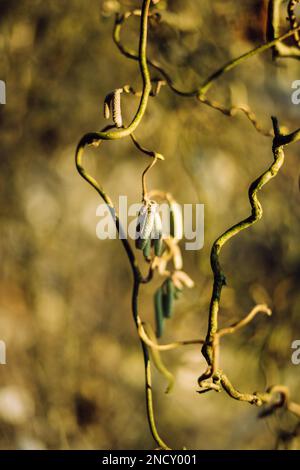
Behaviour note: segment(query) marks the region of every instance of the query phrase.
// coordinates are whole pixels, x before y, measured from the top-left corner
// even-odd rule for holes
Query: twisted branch
[[[258,132],[267,137],[274,136],[270,130],[264,130],[258,122],[256,117],[249,107],[244,105],[234,106],[227,108],[217,101],[208,99],[206,95],[214,82],[223,75],[248,59],[269,49],[280,43],[291,36],[295,35],[300,29],[300,25],[278,37],[274,37],[269,41],[247,52],[223,65],[223,66],[208,77],[200,86],[188,91],[180,90],[174,83],[173,79],[157,61],[147,58],[147,64],[161,74],[171,90],[179,96],[188,98],[195,97],[202,103],[218,111],[227,116],[231,117],[235,116],[238,112],[242,112],[249,120]],[[121,31],[122,27],[129,18],[133,16],[139,16],[141,12],[139,10],[135,10],[122,15],[117,14],[113,34],[113,39],[120,52],[129,59],[138,60],[138,56],[136,52],[123,45],[121,41]],[[156,17],[153,12],[152,16]],[[160,17],[156,15],[157,19]]]
[[[281,134],[276,118],[272,118],[274,135],[273,142],[273,163],[263,174],[252,183],[249,189],[249,198],[252,214],[226,231],[213,244],[211,252],[211,266],[214,277],[206,339],[202,340],[179,341],[162,345],[158,344],[151,328],[146,330],[138,312],[138,302],[140,285],[149,282],[152,278],[154,269],[151,265],[147,276],[143,278],[132,249],[126,237],[120,237],[130,264],[133,275],[132,306],[133,317],[141,343],[144,358],[146,397],[148,419],[151,432],[159,447],[165,449],[170,449],[159,435],[156,427],[154,415],[149,348],[151,349],[153,361],[158,369],[169,380],[169,389],[173,382],[173,377],[163,364],[158,351],[166,351],[187,345],[202,344],[202,352],[207,362],[207,369],[199,379],[200,394],[211,390],[220,391],[222,387],[232,398],[260,406],[267,403],[271,412],[279,407],[283,407],[300,418],[300,405],[291,401],[286,387],[278,385],[270,388],[266,392],[243,393],[237,390],[219,367],[220,338],[233,333],[245,326],[259,313],[272,314],[266,305],[256,305],[245,318],[228,327],[218,329],[218,317],[222,290],[226,282],[219,260],[222,248],[231,238],[258,221],[262,216],[262,207],[258,198],[258,191],[267,183],[276,176],[284,161],[283,146],[300,140],[300,129],[290,134]],[[133,143],[139,151],[154,159],[142,175],[143,198],[148,196],[145,178],[147,172],[159,159],[163,161],[163,156],[142,146],[133,134],[140,123],[146,111],[149,96],[156,96],[162,84],[167,83],[171,90],[180,96],[197,98],[200,102],[229,116],[234,116],[239,111],[243,112],[256,129],[265,136],[272,136],[273,132],[263,130],[251,109],[246,106],[235,106],[227,108],[221,104],[206,97],[207,92],[220,77],[253,56],[276,46],[289,37],[298,38],[300,29],[293,17],[295,4],[299,0],[290,0],[289,5],[290,21],[293,21],[292,30],[280,36],[277,35],[279,23],[272,23],[274,37],[267,42],[230,61],[212,74],[196,90],[184,91],[178,89],[169,75],[158,62],[147,59],[147,33],[149,16],[157,18],[157,14],[149,11],[151,0],[143,0],[142,9],[117,15],[113,35],[114,41],[123,55],[131,59],[138,60],[143,84],[142,92],[137,92],[128,84],[121,90],[141,98],[135,115],[128,127],[123,127],[121,122],[117,126],[108,126],[101,131],[84,134],[76,149],[76,166],[79,173],[97,192],[107,205],[114,220],[118,233],[123,231],[112,201],[101,185],[83,167],[83,153],[86,145],[99,146],[103,140],[114,140],[130,136]],[[140,33],[138,54],[122,45],[120,37],[122,25],[132,16],[140,16]],[[157,70],[164,79],[151,79],[148,65]],[[279,0],[271,0],[270,4],[279,4]],[[156,84],[156,88],[152,88],[152,83]]]
[[[231,383],[227,376],[219,369],[219,338],[227,334],[232,333],[249,323],[260,311],[270,315],[271,311],[265,306],[260,305],[256,307],[243,319],[230,327],[218,330],[218,318],[222,289],[226,283],[225,276],[222,270],[219,259],[220,254],[223,247],[231,238],[252,225],[261,219],[263,212],[261,204],[258,198],[258,191],[272,179],[276,176],[284,162],[284,146],[300,140],[300,128],[291,134],[281,134],[277,119],[273,117],[274,138],[272,147],[274,160],[270,167],[258,178],[252,183],[249,189],[249,199],[252,210],[250,216],[228,229],[214,242],[211,252],[211,266],[214,277],[214,281],[209,314],[208,329],[206,339],[202,348],[202,352],[207,362],[208,367],[198,380],[200,388],[200,392],[207,391],[212,389],[220,391],[220,386],[233,398],[240,401],[244,401],[259,406],[272,401],[274,393],[279,391],[283,394],[283,387],[278,385],[265,393],[257,393],[251,394],[239,392]],[[285,397],[281,406],[286,403],[287,410],[300,417],[300,405],[290,402],[286,392]]]
[[[99,146],[103,140],[111,140],[123,138],[132,134],[141,121],[146,109],[151,88],[151,84],[146,55],[148,18],[149,8],[151,0],[143,0],[143,4],[141,12],[141,19],[139,49],[139,59],[140,67],[143,83],[143,89],[139,106],[136,114],[130,125],[126,128],[116,130],[112,130],[112,126],[109,126],[100,132],[85,134],[81,139],[76,149],[75,158],[76,167],[79,173],[97,192],[106,204],[114,220],[118,233],[123,233],[123,230],[111,199],[97,180],[86,171],[83,165],[83,157],[85,146],[88,145]],[[148,420],[151,432],[154,439],[160,448],[168,450],[169,448],[166,443],[162,440],[157,430],[154,415],[152,388],[151,367],[150,358],[147,346],[141,339],[141,344],[143,352],[145,372],[145,384],[146,400]],[[143,278],[135,257],[127,238],[122,236],[121,240],[130,264],[133,276],[132,303],[132,310],[133,318],[137,328],[139,323],[138,304],[139,289],[141,284],[149,281],[152,276],[151,268],[147,277]],[[150,153],[139,144],[134,136],[132,138],[134,144],[143,152],[149,155]],[[154,163],[158,158],[163,159],[163,157],[152,151],[150,156],[154,156]]]

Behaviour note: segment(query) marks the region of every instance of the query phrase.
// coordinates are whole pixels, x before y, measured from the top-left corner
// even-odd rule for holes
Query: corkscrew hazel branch
[[[96,179],[87,172],[83,164],[84,147],[78,146],[75,157],[75,161],[76,167],[79,173],[97,192],[107,205],[110,212],[115,222],[116,227],[118,231],[122,233],[123,229],[120,223],[119,218],[116,211],[112,200],[101,185],[100,185]],[[124,237],[121,239],[133,270],[134,275],[136,276],[138,280],[142,282],[142,276],[135,257],[128,240]]]
[[[143,352],[145,369],[145,386],[146,394],[147,414],[151,432],[153,437],[159,446],[164,449],[169,449],[169,448],[160,437],[156,427],[154,415],[151,376],[151,364],[147,346],[141,339],[141,343]],[[134,283],[133,282],[132,299],[132,310],[133,316],[137,329],[140,322],[138,311],[138,300],[140,284],[147,282],[152,278],[152,271],[150,270],[147,279],[143,278],[134,254],[128,241],[124,236],[121,240],[129,261],[132,270]],[[117,231],[123,233],[123,230],[111,199],[100,184],[85,169],[83,165],[83,152],[84,148],[80,147],[76,153],[76,166],[79,173],[98,193],[107,205],[114,219]]]
[[[190,344],[203,344],[202,351],[209,367],[199,380],[200,393],[212,390],[220,391],[222,387],[232,398],[257,405],[268,404],[275,407],[283,406],[300,418],[300,405],[291,402],[285,387],[276,386],[263,393],[242,393],[235,389],[228,378],[219,368],[219,358],[218,360],[220,337],[232,333],[249,323],[259,311],[270,314],[266,306],[256,306],[244,319],[228,328],[218,329],[218,315],[221,293],[226,280],[220,266],[219,257],[222,247],[229,239],[261,218],[262,209],[256,193],[272,178],[277,174],[284,160],[283,146],[300,140],[300,129],[288,135],[281,135],[277,121],[273,118],[274,135],[273,146],[274,163],[249,188],[249,198],[252,210],[251,215],[225,232],[214,243],[211,254],[211,263],[214,276],[214,283],[209,315],[208,333],[205,341],[199,340],[176,342],[165,345],[156,345],[156,337],[146,333],[138,312],[139,285],[151,281],[153,273],[153,265],[149,270],[148,275],[144,278],[141,273],[133,252],[126,238],[121,239],[132,269],[134,280],[132,294],[132,312],[141,342],[144,357],[147,412],[151,432],[159,447],[165,449],[170,449],[158,434],[154,417],[150,359],[148,347],[150,347],[157,366],[167,377],[169,373],[165,369],[158,355],[159,350],[168,350]],[[270,48],[290,36],[295,35],[300,30],[300,26],[269,42],[231,61],[213,74],[197,90],[190,92],[182,92],[176,88],[168,74],[156,62],[147,60],[146,52],[147,40],[147,29],[150,0],[144,0],[142,10],[128,13],[117,18],[114,33],[114,39],[122,53],[128,57],[139,61],[143,85],[139,107],[130,125],[124,128],[121,122],[119,102],[115,102],[113,111],[115,126],[109,126],[100,132],[86,134],[79,143],[76,152],[76,166],[81,175],[98,193],[106,203],[114,218],[117,230],[122,231],[119,220],[110,197],[92,176],[88,174],[82,164],[83,152],[86,145],[98,146],[103,140],[111,140],[130,136],[137,148],[145,154],[154,158],[143,174],[143,198],[147,195],[145,176],[147,172],[162,156],[141,146],[133,134],[145,112],[150,94],[155,95],[158,91],[152,90],[151,80],[148,68],[148,64],[160,72],[171,89],[181,96],[194,96],[204,103],[230,116],[234,115],[237,111],[243,111],[257,130],[267,135],[258,124],[254,114],[246,107],[234,107],[227,109],[218,103],[207,99],[206,93],[218,78],[250,57]],[[141,16],[139,51],[138,55],[122,46],[120,40],[121,25],[132,15]],[[118,101],[121,91],[137,94],[128,86],[118,90],[114,97]],[[110,97],[106,101],[105,111],[108,116]],[[281,399],[274,402],[274,395]],[[159,79],[158,84],[164,84]],[[151,17],[156,15],[150,12]]]
[[[107,205],[114,219],[116,227],[118,232],[123,232],[123,230],[111,199],[97,180],[86,171],[83,165],[83,154],[86,145],[99,146],[103,140],[111,140],[123,138],[130,135],[138,126],[141,121],[146,109],[151,89],[151,84],[146,55],[147,41],[148,16],[151,0],[143,0],[141,15],[141,19],[139,49],[139,59],[140,68],[143,84],[143,89],[138,109],[134,118],[128,127],[115,130],[113,126],[107,126],[103,131],[88,133],[82,137],[77,147],[75,155],[76,166],[79,173],[97,192]],[[147,346],[141,339],[141,344],[144,358],[145,374],[145,382],[146,400],[148,420],[152,435],[158,446],[164,449],[169,449],[158,433],[156,426],[154,415],[152,390],[151,367],[150,358]],[[126,253],[132,270],[133,278],[132,301],[132,314],[137,328],[138,324],[138,303],[139,289],[141,284],[149,281],[153,277],[151,268],[146,278],[143,277],[139,268],[134,254],[126,237],[121,237],[121,241]],[[155,161],[159,158],[155,155]],[[105,113],[108,111],[106,106]]]
[[[151,83],[147,60],[147,45],[148,23],[149,8],[150,6],[151,0],[143,0],[143,3],[140,16],[141,16],[140,30],[139,49],[138,58],[143,85],[142,95],[141,96],[139,106],[133,119],[128,127],[115,130],[109,130],[105,132],[93,132],[85,134],[82,138],[79,145],[84,147],[85,145],[98,143],[102,140],[114,140],[126,137],[136,130],[144,115],[147,107],[148,100],[151,90]]]
[[[283,41],[288,38],[294,35],[296,32],[300,30],[300,25],[295,29],[289,31],[274,39],[263,44],[258,46],[234,59],[231,60],[225,64],[208,77],[202,84],[198,90],[198,96],[200,97],[206,94],[216,80],[226,73],[238,66],[244,62],[248,59],[256,55],[266,51],[271,48],[278,43]]]
[[[234,225],[223,233],[213,244],[211,252],[211,265],[214,276],[214,281],[213,290],[210,307],[209,320],[209,325],[206,343],[203,348],[203,353],[210,365],[212,365],[212,346],[214,337],[218,329],[218,318],[219,306],[222,289],[226,282],[225,277],[220,265],[219,258],[223,246],[234,236],[243,230],[249,227],[262,218],[262,208],[257,195],[258,191],[274,177],[276,176],[284,161],[284,155],[283,146],[296,141],[300,139],[300,134],[299,130],[287,135],[282,135],[279,130],[278,123],[276,118],[272,118],[275,136],[273,140],[273,150],[274,160],[271,166],[258,178],[251,184],[248,194],[251,207],[251,215],[240,222]]]
[[[196,97],[202,103],[218,111],[227,116],[231,117],[235,116],[238,112],[242,112],[249,120],[258,132],[267,137],[274,136],[270,130],[264,130],[258,122],[256,117],[249,107],[244,105],[240,106],[233,106],[228,108],[214,100],[211,100],[206,97],[206,94],[214,82],[225,73],[231,70],[245,61],[249,58],[255,55],[263,52],[275,46],[291,36],[295,35],[300,29],[300,25],[294,29],[277,37],[274,37],[269,41],[253,49],[230,61],[212,74],[203,82],[201,86],[189,91],[180,90],[175,85],[172,78],[158,62],[152,59],[147,59],[148,65],[160,73],[163,77],[171,90],[180,96],[189,98]],[[121,16],[117,15],[113,32],[113,39],[120,52],[129,59],[138,60],[138,56],[135,51],[128,48],[121,43],[121,32],[123,24],[131,17],[140,15],[140,10],[134,10]],[[151,16],[155,16],[154,12]]]
[[[242,112],[248,119],[256,130],[261,134],[266,137],[272,137],[273,135],[272,130],[265,130],[258,121],[258,120],[254,112],[250,108],[249,106],[245,105],[233,106],[229,108],[225,107],[217,101],[208,99],[205,95],[199,95],[198,100],[202,103],[214,109],[219,111],[226,116],[231,117],[236,116],[238,112]]]
[[[223,328],[218,331],[218,337],[220,338],[225,335],[234,333],[241,328],[249,324],[254,318],[258,313],[263,313],[271,317],[272,313],[272,312],[270,308],[269,308],[264,304],[259,304],[261,305],[256,305],[245,318],[239,321],[228,327]]]
[[[170,450],[167,444],[163,441],[158,432],[155,421],[153,401],[152,384],[151,364],[150,359],[148,348],[146,344],[141,340],[141,344],[143,352],[144,359],[145,373],[145,387],[146,395],[147,413],[150,430],[154,439],[160,448],[166,450]],[[137,328],[140,321],[138,310],[138,303],[140,283],[139,279],[134,275],[134,283],[132,293],[132,310],[135,323]]]
[[[234,333],[241,328],[247,325],[255,318],[257,314],[262,313],[271,316],[272,312],[267,306],[263,304],[259,304],[254,307],[248,314],[248,315],[241,320],[228,327],[223,328],[217,331],[214,339],[213,348],[213,353],[214,359],[213,364],[211,367],[212,377],[215,372],[219,370],[220,344],[220,340],[223,336]],[[201,380],[198,381],[201,383]]]
[[[162,87],[162,86],[166,85],[166,81],[158,78],[151,78],[151,86],[152,86],[150,94],[151,97],[154,97],[158,95]],[[131,85],[124,85],[122,89],[123,93],[130,94],[137,97],[141,97],[142,95],[142,91],[134,89]]]
[[[288,16],[291,28],[291,29],[296,30],[298,26],[297,16],[296,18],[295,10],[297,6],[300,2],[300,0],[290,0],[288,4]],[[296,44],[299,49],[300,47],[300,36],[299,31],[295,31],[294,38]]]
[[[273,41],[280,34],[281,18],[281,14],[280,7],[284,0],[269,0],[268,6],[267,21],[267,41]],[[273,53],[273,59],[282,58],[293,58],[299,60],[300,58],[300,51],[298,47],[293,46],[285,44],[282,42],[278,42],[272,47]],[[293,0],[289,2],[287,10],[288,19],[289,19],[291,27],[291,34],[294,38],[297,45],[297,38],[299,35],[299,31],[298,24],[295,23],[294,12]]]
[[[252,183],[249,189],[249,199],[251,207],[251,215],[240,222],[234,225],[226,231],[214,242],[211,252],[211,265],[214,277],[213,289],[210,306],[207,336],[202,348],[202,352],[208,364],[207,370],[199,378],[200,393],[212,389],[220,391],[220,385],[232,398],[259,406],[272,402],[274,392],[281,393],[286,389],[281,386],[276,386],[265,393],[255,393],[251,394],[238,392],[227,377],[219,368],[219,341],[220,337],[230,333],[234,333],[238,329],[247,324],[261,311],[269,315],[271,314],[270,310],[265,306],[257,306],[248,314],[246,318],[228,328],[218,329],[218,318],[222,289],[226,282],[225,277],[220,264],[219,258],[222,249],[228,240],[261,219],[263,213],[261,204],[257,195],[258,191],[273,178],[276,176],[284,162],[284,146],[300,140],[300,129],[288,134],[282,134],[279,127],[277,119],[274,116],[272,119],[274,132],[273,146],[272,148],[274,160],[270,167],[258,178]],[[290,402],[286,392],[285,399],[281,401],[289,411],[300,417],[300,405]]]
[[[144,323],[140,322],[138,327],[138,331],[141,338],[147,346],[148,345],[151,349],[155,349],[159,351],[168,351],[176,349],[183,346],[186,346],[198,344],[203,344],[204,340],[201,339],[191,340],[176,341],[171,343],[165,344],[157,344],[159,343],[153,341],[146,332],[144,327]]]
[[[154,151],[148,149],[141,145],[138,141],[134,134],[132,133],[130,136],[131,139],[136,148],[143,153],[149,156],[158,160],[164,160],[164,156],[161,154]]]
[[[279,407],[285,407],[287,411],[293,414],[300,419],[300,405],[291,401],[290,400],[288,394],[283,390],[287,390],[285,386],[278,385],[270,388],[267,392],[259,393],[261,392],[247,393],[242,393],[237,390],[232,384],[228,378],[225,374],[221,373],[220,376],[220,381],[225,391],[233,398],[239,401],[243,401],[260,407],[260,406],[274,402],[274,397],[279,394],[280,398],[275,407],[275,409]]]
[[[202,389],[205,389],[205,391],[212,389],[211,385],[214,384],[213,389],[220,391],[220,386],[214,382],[219,382],[220,378],[220,371],[219,367],[220,359],[220,340],[223,336],[234,333],[241,328],[247,325],[260,313],[267,314],[269,317],[272,313],[271,310],[264,304],[259,304],[254,307],[243,319],[231,325],[231,326],[220,329],[215,333],[212,343],[212,355],[213,359],[211,363],[203,374],[199,377],[198,382],[200,389],[200,394]],[[205,345],[206,341],[202,344]]]
[[[146,199],[150,199],[147,196],[148,190],[147,192],[146,177],[147,174],[156,163],[157,161],[157,157],[155,156],[153,160],[146,168],[143,172],[142,175],[142,198],[144,202]]]
[[[158,371],[165,377],[168,383],[165,393],[168,394],[172,389],[174,385],[175,380],[174,376],[166,367],[162,360],[160,355],[159,348],[154,346],[158,346],[156,336],[154,332],[149,324],[144,323],[143,332],[144,330],[145,335],[151,344],[150,349],[153,362]]]

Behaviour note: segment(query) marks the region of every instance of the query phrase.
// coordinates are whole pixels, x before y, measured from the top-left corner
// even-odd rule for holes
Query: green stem
[[[86,171],[83,165],[83,161],[84,147],[79,146],[77,150],[75,159],[76,167],[79,173],[97,192],[106,204],[112,216],[116,226],[118,233],[123,233],[123,229],[120,223],[119,218],[115,209],[113,203],[111,199],[105,191],[103,187]],[[139,279],[143,279],[140,271],[135,257],[127,238],[122,236],[121,240],[128,257],[134,273]]]
[[[142,339],[140,339],[144,359],[145,377],[146,406],[149,425],[151,433],[154,439],[160,448],[166,450],[170,450],[166,443],[162,440],[157,430],[154,414],[153,398],[152,385],[151,368],[150,357],[148,349],[146,345]],[[140,283],[138,279],[134,275],[134,284],[132,294],[132,310],[135,323],[138,329],[138,299]]]
[[[146,403],[148,421],[152,436],[157,443],[159,447],[166,450],[170,449],[159,436],[155,423],[153,401],[151,377],[151,366],[149,353],[147,347],[141,338],[140,339],[144,357],[145,377]],[[142,276],[132,249],[127,239],[123,237],[121,240],[127,255],[132,270],[134,282],[132,294],[132,312],[136,327],[138,330],[138,321],[139,317],[138,312],[138,297],[140,284],[147,282],[152,278],[152,272],[150,269],[148,276],[144,279]],[[97,192],[107,205],[114,219],[118,233],[123,232],[123,230],[111,199],[105,191],[103,187],[90,175],[88,174],[83,165],[83,156],[84,148],[80,146],[76,153],[76,166],[79,173]]]
[[[288,32],[271,41],[265,43],[253,49],[230,61],[224,65],[207,78],[201,86],[198,91],[199,96],[205,95],[212,85],[219,77],[228,72],[245,61],[249,58],[255,55],[263,52],[273,47],[279,42],[284,40],[293,35],[300,30],[300,26]]]
[[[114,140],[126,137],[136,130],[142,119],[146,110],[151,88],[151,81],[147,63],[147,46],[148,24],[148,17],[151,0],[143,0],[141,15],[139,49],[139,53],[137,57],[139,61],[140,68],[143,84],[143,89],[139,105],[136,113],[131,123],[128,127],[117,130],[111,130],[104,132],[96,132],[88,133],[81,139],[80,144],[82,146],[88,145],[103,140]]]
[[[231,70],[245,61],[249,58],[255,55],[263,52],[271,48],[277,44],[294,35],[300,30],[300,24],[298,27],[283,34],[245,53],[238,57],[231,60],[208,77],[201,86],[193,90],[187,91],[179,90],[174,84],[173,80],[160,64],[153,60],[147,59],[148,64],[159,72],[165,79],[171,89],[180,96],[187,97],[192,97],[194,96],[203,99],[205,95],[214,82],[223,74]],[[115,25],[113,33],[113,40],[122,54],[128,58],[135,60],[139,60],[139,55],[134,51],[124,46],[121,42],[121,29],[123,24],[132,16],[137,16],[135,11],[116,19]]]
[[[288,135],[281,135],[276,118],[272,118],[275,137],[273,141],[273,152],[274,160],[271,166],[258,178],[252,183],[249,189],[248,194],[251,207],[251,212],[250,216],[226,230],[214,243],[211,250],[211,266],[214,277],[214,281],[209,313],[208,329],[205,343],[202,348],[203,354],[212,370],[214,372],[214,342],[216,334],[218,330],[218,317],[222,288],[226,284],[225,277],[220,264],[219,259],[220,254],[223,247],[231,238],[252,225],[261,219],[263,212],[261,204],[258,198],[258,191],[273,178],[276,176],[284,161],[284,155],[283,146],[296,141],[300,139],[300,131],[298,130]]]

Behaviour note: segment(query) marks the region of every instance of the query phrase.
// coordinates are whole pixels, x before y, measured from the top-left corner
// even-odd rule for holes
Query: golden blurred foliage
[[[154,447],[147,425],[144,401],[144,374],[140,348],[130,310],[131,273],[119,241],[96,239],[98,195],[77,175],[73,156],[81,134],[101,129],[106,123],[102,115],[103,101],[107,93],[126,84],[141,89],[138,64],[123,57],[112,42],[114,13],[140,7],[141,1],[61,0],[9,0],[0,2],[0,78],[7,83],[7,104],[0,106],[0,182],[1,194],[0,215],[1,231],[0,254],[0,337],[7,345],[7,365],[0,365],[0,449],[145,449]],[[166,160],[156,165],[148,179],[148,186],[172,193],[178,202],[205,204],[205,244],[201,251],[184,253],[185,268],[195,282],[195,288],[186,291],[176,305],[176,314],[169,322],[163,342],[205,336],[212,281],[209,259],[210,247],[220,233],[249,214],[247,191],[250,183],[272,162],[271,140],[257,133],[245,116],[227,117],[193,99],[179,98],[164,86],[157,97],[151,99],[142,123],[135,134],[145,146],[163,154]],[[271,318],[258,318],[245,329],[222,343],[222,368],[231,371],[232,381],[242,390],[263,389],[274,382],[286,382],[294,396],[299,396],[300,369],[291,363],[291,341],[300,338],[299,314],[300,296],[298,285],[300,273],[299,231],[299,144],[287,148],[284,169],[260,196],[265,213],[261,221],[226,245],[221,257],[228,283],[221,306],[220,322],[223,327],[239,319],[257,302],[267,302],[274,312]],[[265,41],[266,4],[265,0],[246,1],[160,0],[161,24],[150,23],[149,56],[161,62],[181,89],[193,88],[226,62]],[[198,345],[166,353],[163,358],[176,377],[174,392],[165,396],[165,380],[154,371],[154,393],[158,426],[174,448],[221,449],[269,449],[275,447],[279,433],[287,432],[293,422],[276,415],[259,421],[256,408],[230,399],[225,393],[197,395],[197,378],[206,366]],[[298,61],[273,62],[269,51],[253,57],[218,80],[209,95],[227,105],[239,103],[252,107],[264,128],[271,128],[270,115],[277,115],[280,123],[292,130],[299,127],[300,107],[291,103],[291,83],[300,78]],[[89,151],[89,171],[99,177],[115,202],[119,194],[127,195],[130,203],[141,201],[141,174],[148,162],[127,139]],[[153,323],[153,283],[143,287],[140,303],[142,317]],[[123,41],[137,51],[139,20],[131,17],[122,33]],[[129,123],[136,110],[137,97],[122,96],[124,120]]]

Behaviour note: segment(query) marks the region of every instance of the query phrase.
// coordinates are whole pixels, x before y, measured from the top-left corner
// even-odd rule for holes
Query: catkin
[[[154,201],[149,201],[144,203],[141,208],[139,212],[136,231],[136,248],[144,250],[145,247],[149,239],[153,229],[154,223],[155,214],[157,205]]]
[[[177,301],[179,299],[181,294],[182,294],[182,289],[180,289],[174,285],[174,297]]]
[[[174,201],[169,202],[170,218],[170,235],[174,238],[178,240],[181,240],[183,235],[183,230],[182,213],[179,204]]]
[[[106,95],[104,102],[104,115],[105,119],[109,119],[112,114],[112,119],[114,123],[117,128],[121,128],[123,126],[123,122],[121,108],[121,94],[124,90],[120,88],[121,89],[117,89],[110,93]]]
[[[169,278],[164,282],[163,287],[163,295],[162,299],[163,305],[163,313],[165,318],[169,318],[172,316],[173,312],[173,307],[175,295],[175,287],[171,278]]]
[[[112,117],[113,121],[117,128],[121,128],[123,125],[122,115],[121,110],[121,94],[123,90],[121,89],[117,89],[115,90],[114,90],[111,102]]]
[[[181,282],[187,287],[190,288],[194,287],[194,281],[183,271],[176,271],[176,278]]]
[[[156,209],[156,211],[154,217],[154,221],[153,228],[151,234],[151,239],[154,247],[154,251],[155,255],[160,257],[162,254],[162,222],[159,214]]]
[[[108,120],[110,117],[110,109],[112,97],[112,93],[108,93],[110,94],[106,95],[104,102],[104,118]]]
[[[162,336],[164,327],[164,322],[163,305],[162,300],[163,294],[162,287],[161,287],[156,291],[154,299],[155,310],[156,328],[156,334],[159,339]]]
[[[183,266],[183,261],[181,251],[178,245],[174,245],[173,248],[173,263],[176,270],[181,270]]]
[[[159,238],[154,240],[154,250],[155,256],[160,257],[162,256],[163,251],[163,247],[162,238]]]
[[[150,238],[149,238],[146,243],[144,248],[143,251],[144,258],[148,261],[150,260],[151,248],[151,242]]]
[[[183,285],[174,277],[169,276],[163,283],[156,291],[154,297],[155,316],[157,337],[162,336],[164,328],[164,320],[172,317],[174,309],[174,303],[175,299],[178,299],[180,293],[181,293]]]

